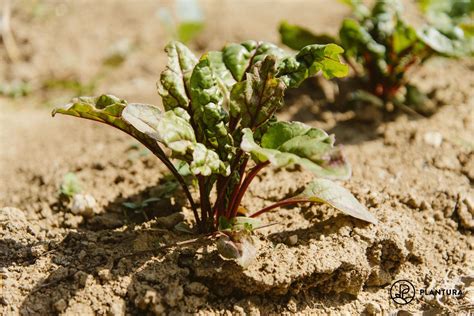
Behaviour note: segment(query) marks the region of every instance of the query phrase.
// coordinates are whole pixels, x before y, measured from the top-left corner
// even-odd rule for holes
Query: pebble
[[[426,144],[430,145],[436,148],[440,147],[443,141],[443,136],[438,132],[426,132],[423,137],[424,140]]]
[[[380,315],[382,312],[382,310],[379,304],[371,302],[367,304],[365,310],[368,315]]]
[[[287,242],[288,245],[293,246],[297,244],[298,242],[298,236],[296,235],[292,235],[288,237]]]
[[[71,208],[71,212],[74,214],[81,215],[85,217],[92,217],[96,212],[97,214],[97,203],[95,199],[92,195],[86,194],[78,194],[74,195]]]
[[[176,225],[184,220],[184,214],[182,213],[174,213],[172,214],[164,217],[160,217],[156,218],[156,224],[165,228],[171,229]]]

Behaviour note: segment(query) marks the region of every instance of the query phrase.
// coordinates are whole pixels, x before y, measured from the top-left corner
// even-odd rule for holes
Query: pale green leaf
[[[293,199],[298,200],[306,200],[310,202],[323,203],[327,204],[350,216],[363,220],[373,224],[377,224],[377,220],[375,216],[368,211],[366,207],[361,204],[348,190],[332,181],[325,179],[315,179],[307,185],[304,191]]]

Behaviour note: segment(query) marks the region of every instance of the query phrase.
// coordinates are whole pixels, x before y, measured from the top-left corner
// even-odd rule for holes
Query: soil
[[[322,87],[310,81],[304,88],[287,94],[287,109],[279,114],[282,118],[299,120],[335,134],[353,167],[353,177],[343,183],[379,220],[379,225],[369,225],[320,205],[285,208],[264,215],[261,220],[274,225],[258,231],[259,254],[253,265],[243,269],[219,256],[213,243],[203,238],[191,243],[175,244],[195,237],[172,228],[184,216],[188,222],[192,216],[179,194],[153,202],[138,212],[125,208],[122,202],[139,202],[157,195],[166,183],[165,172],[158,160],[127,136],[108,127],[63,116],[51,119],[49,104],[59,104],[72,95],[71,91],[45,88],[41,83],[48,78],[73,78],[85,82],[100,71],[102,61],[113,44],[126,37],[134,46],[123,65],[108,70],[95,89],[139,102],[160,103],[154,84],[166,60],[162,48],[168,39],[157,18],[159,8],[172,5],[163,1],[103,1],[100,6],[91,1],[20,1],[14,6],[12,26],[23,56],[15,63],[7,62],[5,51],[1,51],[1,81],[32,80],[37,84],[29,96],[17,99],[1,98],[0,127],[0,315],[46,315],[233,314],[263,315],[276,314],[408,314],[422,311],[428,314],[468,314],[474,310],[474,238],[474,89],[474,60],[433,59],[410,80],[429,94],[438,111],[429,118],[403,113],[388,120],[373,112],[377,120],[358,110],[330,111],[322,96],[327,97],[333,87],[330,83]],[[191,46],[197,51],[219,48],[222,44],[251,38],[278,42],[276,26],[282,18],[322,32],[334,33],[348,9],[334,1],[219,1],[209,1],[201,2],[209,24]],[[268,168],[252,185],[244,203],[248,209],[255,210],[281,198],[290,196],[311,179],[311,175],[297,168],[278,170]],[[69,203],[59,195],[59,187],[66,172],[73,172],[78,176],[84,193],[92,195],[98,204],[93,213],[73,213]],[[463,291],[461,296],[417,296],[411,303],[401,306],[390,300],[390,284],[401,279],[410,281],[416,289],[455,289]],[[412,3],[406,3],[410,14],[416,18]]]

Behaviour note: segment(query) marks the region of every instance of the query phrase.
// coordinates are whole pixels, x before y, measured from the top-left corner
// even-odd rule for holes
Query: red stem
[[[209,193],[206,187],[206,182],[204,177],[202,176],[198,176],[198,182],[200,195],[201,205],[201,221],[202,227],[201,229],[205,231],[206,229],[208,214],[210,214],[211,210],[211,208],[209,198]]]
[[[225,212],[225,216],[228,218],[233,218],[231,217],[232,211],[232,207],[234,204],[237,198],[237,194],[238,194],[243,181],[245,170],[249,159],[248,156],[247,156],[240,167],[239,172],[239,182],[238,184],[234,186],[229,202],[229,203]]]
[[[230,209],[230,217],[228,218],[233,218],[236,216],[238,207],[240,204],[244,195],[252,181],[258,173],[260,171],[265,167],[271,163],[267,160],[266,162],[260,163],[253,167],[246,176],[245,179],[235,192],[236,192],[235,198],[229,206],[230,206],[229,211]]]
[[[231,178],[234,171],[237,167],[241,157],[243,153],[240,149],[238,153],[237,153],[233,163],[231,167],[231,172],[229,176],[225,178],[225,180],[221,188],[217,188],[219,191],[218,196],[216,200],[213,208],[213,212],[212,213],[214,217],[217,214],[216,222],[221,215],[222,215],[222,207],[224,202],[225,194]]]
[[[276,208],[288,205],[294,204],[308,202],[312,202],[307,199],[301,198],[287,198],[289,199],[282,200],[269,206],[265,207],[249,216],[250,217],[256,217],[266,212]]]

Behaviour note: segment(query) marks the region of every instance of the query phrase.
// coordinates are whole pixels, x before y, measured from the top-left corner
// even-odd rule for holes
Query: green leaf
[[[330,180],[324,179],[316,179],[309,183],[303,192],[292,199],[299,200],[306,200],[309,202],[324,203],[329,205],[348,215],[368,222],[373,224],[377,224],[377,219],[361,204],[357,200],[348,190]]]
[[[393,35],[393,49],[396,54],[398,54],[410,47],[417,44],[418,40],[418,37],[415,29],[403,23],[399,20],[395,28]]]
[[[280,60],[288,55],[281,49],[275,45],[267,42],[247,41],[239,44],[234,43],[226,45],[222,51],[223,53],[223,59],[226,66],[230,71],[236,81],[241,81],[245,79],[245,73],[256,63],[264,60],[266,56],[273,56]]]
[[[196,175],[210,176],[212,174],[221,174],[227,176],[230,172],[230,167],[226,164],[220,160],[218,154],[214,151],[206,148],[203,144],[199,143],[195,143],[192,149],[192,160],[190,164],[190,170]]]
[[[209,52],[202,57],[194,69],[191,78],[191,90],[193,117],[194,122],[197,124],[197,139],[207,145],[219,150],[224,156],[232,141],[228,132],[226,124],[229,116],[226,110],[229,106],[229,89],[235,81],[223,62],[221,52]]]
[[[64,175],[60,187],[60,193],[65,195],[69,197],[73,197],[76,194],[81,192],[82,190],[80,182],[78,178],[75,173],[69,172]]]
[[[296,87],[300,85],[302,81],[309,77],[316,75],[320,70],[325,78],[342,77],[347,75],[348,71],[348,66],[340,61],[340,56],[344,51],[341,47],[335,44],[329,44],[327,45],[310,45],[305,47],[296,54],[296,56],[288,57],[282,60],[278,67],[277,77],[281,78],[289,88]]]
[[[52,112],[53,117],[58,113],[87,119],[107,124],[115,127],[134,137],[148,148],[158,157],[163,161],[168,160],[166,155],[157,143],[154,137],[148,135],[128,122],[122,117],[122,113],[127,106],[127,102],[112,95],[102,95],[98,97],[83,97],[75,98],[68,104],[55,108]],[[140,105],[156,109],[155,107],[148,105]]]
[[[219,228],[218,226],[219,231],[232,231],[236,232],[241,231],[245,231],[250,232],[262,225],[261,221],[255,218],[240,216],[230,219],[230,220],[223,216],[219,217]]]
[[[168,56],[168,64],[165,70],[161,73],[160,80],[158,84],[158,91],[162,99],[165,110],[170,110],[179,107],[184,109],[188,108],[190,100],[189,96],[190,82],[190,77],[193,69],[197,62],[197,60],[193,53],[184,45],[181,43],[176,41],[172,41],[164,48]]]
[[[276,167],[285,167],[293,164],[297,164],[307,169],[318,176],[331,179],[346,179],[350,177],[351,169],[349,165],[345,160],[340,149],[334,146],[334,137],[317,128],[313,128],[302,123],[296,122],[278,122],[270,127],[262,137],[261,145],[256,144],[250,129],[244,129],[241,147],[244,151],[252,154],[252,158],[258,162],[264,162],[268,161]]]
[[[179,41],[186,44],[187,43],[192,40],[203,31],[204,27],[205,26],[203,22],[199,21],[187,21],[185,22],[179,23],[177,30],[177,34]]]
[[[464,37],[463,30],[459,29],[460,32],[459,37],[449,37],[437,29],[432,27],[427,26],[419,30],[418,35],[421,40],[428,46],[433,50],[440,54],[445,56],[458,57],[468,55],[473,55],[474,51],[474,39],[471,37]]]
[[[325,44],[336,43],[337,41],[335,38],[327,35],[315,35],[310,31],[302,27],[296,25],[292,25],[283,20],[280,25],[279,30],[281,38],[282,43],[295,50],[301,50],[303,47],[314,44]]]
[[[193,128],[187,120],[176,113],[178,112],[183,116],[188,114],[180,110],[174,111],[161,112],[158,108],[150,105],[134,103],[128,105],[124,110],[122,114],[123,119],[141,132],[162,143],[172,150],[174,156],[184,156],[189,152],[196,142]]]
[[[229,172],[228,167],[219,158],[216,152],[207,148],[202,144],[197,142],[195,137],[193,128],[189,122],[189,115],[183,110],[178,108],[173,111],[161,112],[158,108],[144,104],[129,104],[123,112],[123,118],[141,132],[166,145],[172,152],[172,156],[189,163],[190,171],[194,174],[207,176],[213,173],[217,173],[225,175]]]
[[[379,58],[382,58],[384,55],[386,50],[384,46],[376,42],[365,28],[361,26],[358,22],[352,19],[345,19],[340,29],[339,34],[342,46],[345,48],[345,52],[348,56],[357,57],[363,54],[363,52],[367,51],[373,54]]]
[[[231,92],[231,114],[235,117],[241,116],[241,126],[254,129],[260,126],[266,122],[272,117],[276,110],[280,108],[283,104],[283,97],[286,86],[283,80],[275,77],[276,71],[276,58],[273,56],[267,56],[264,61],[256,63],[246,75],[246,80],[235,84]]]

